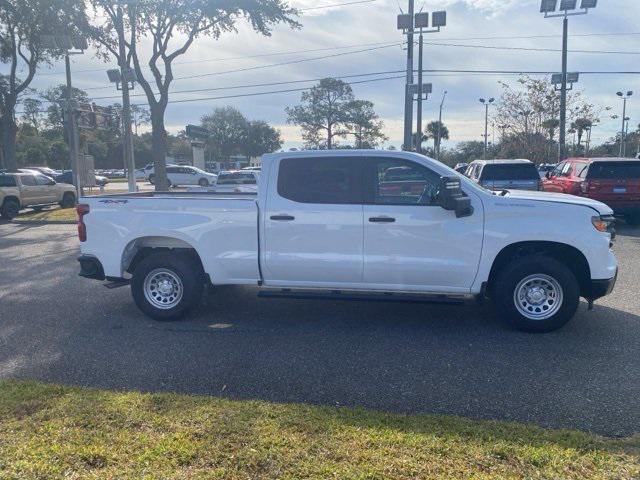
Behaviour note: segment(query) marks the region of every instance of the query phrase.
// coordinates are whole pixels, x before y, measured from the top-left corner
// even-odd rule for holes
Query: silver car
[[[539,173],[535,166],[531,161],[524,159],[502,159],[500,160],[475,160],[469,164],[465,173],[466,176],[488,189],[493,190],[533,190],[537,191],[542,189],[542,182]]]

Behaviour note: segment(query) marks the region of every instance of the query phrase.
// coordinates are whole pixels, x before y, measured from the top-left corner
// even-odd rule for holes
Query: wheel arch
[[[508,245],[501,250],[494,260],[490,271],[487,283],[487,292],[490,297],[492,294],[492,290],[499,272],[510,262],[518,258],[533,255],[546,255],[558,261],[568,267],[575,276],[579,283],[581,296],[588,296],[591,288],[591,272],[589,264],[585,256],[580,250],[573,246],[561,242],[543,241],[524,241]]]
[[[5,196],[0,203],[0,207],[4,205],[7,200],[14,200],[21,206],[22,206],[22,202],[21,202],[19,197],[15,195],[11,195],[11,194]]]
[[[121,259],[121,272],[133,273],[137,265],[145,258],[154,253],[164,251],[174,251],[190,256],[197,264],[203,273],[204,269],[202,259],[196,248],[188,242],[182,239],[168,236],[143,236],[130,241],[123,251]]]

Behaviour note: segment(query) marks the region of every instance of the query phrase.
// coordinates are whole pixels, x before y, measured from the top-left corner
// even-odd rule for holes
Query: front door
[[[283,159],[274,167],[278,169],[277,192],[269,192],[264,220],[265,244],[265,270],[263,274],[267,285],[277,285],[329,287],[333,286],[345,288],[359,284],[362,280],[363,244],[363,207],[362,203],[360,157],[291,158]]]
[[[45,190],[45,187],[38,185],[35,175],[21,175],[20,180],[22,184],[21,192],[22,202],[25,205],[35,205],[47,203],[47,199]]]
[[[371,287],[383,290],[468,293],[475,278],[480,260],[483,236],[483,213],[481,201],[471,192],[466,192],[471,196],[474,212],[471,216],[457,218],[454,212],[445,210],[436,203],[441,175],[416,162],[385,157],[367,159],[364,180],[364,262],[363,281]]]

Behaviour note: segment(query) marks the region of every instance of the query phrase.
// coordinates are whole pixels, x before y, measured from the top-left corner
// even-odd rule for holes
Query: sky
[[[406,67],[406,53],[401,46],[403,35],[396,28],[396,15],[407,8],[407,0],[376,0],[333,7],[328,6],[357,0],[290,0],[290,5],[301,10],[299,31],[278,25],[269,37],[261,36],[240,22],[237,33],[226,33],[220,39],[198,38],[187,53],[175,61],[175,77],[200,77],[177,79],[171,90],[220,89],[193,93],[174,93],[170,101],[195,100],[169,104],[166,116],[167,130],[175,133],[217,107],[231,104],[251,119],[265,120],[281,130],[286,149],[302,145],[299,128],[286,123],[285,107],[299,103],[301,91],[232,98],[207,98],[311,87],[314,81],[275,86],[249,87],[245,85],[400,71]],[[561,66],[561,18],[545,18],[539,12],[540,0],[416,0],[416,10],[428,11],[447,10],[447,26],[440,32],[425,35],[424,68],[446,70],[507,70],[558,71]],[[569,19],[569,50],[596,50],[621,53],[591,53],[569,52],[569,71],[640,71],[640,0],[600,0],[597,7],[586,14]],[[450,147],[461,141],[481,140],[484,126],[484,107],[477,101],[481,97],[500,97],[499,79],[514,84],[518,75],[480,75],[426,72],[423,81],[433,83],[433,93],[423,107],[425,122],[436,119],[443,92],[447,90],[442,119],[452,135],[444,147]],[[597,107],[609,106],[614,109],[601,117],[602,124],[593,130],[592,142],[596,144],[609,139],[620,127],[617,121],[609,118],[612,113],[621,114],[622,102],[615,94],[619,90],[637,90],[627,106],[632,126],[640,123],[640,75],[582,75],[576,87]],[[377,80],[352,85],[356,97],[371,100],[385,125],[385,132],[389,139],[385,146],[402,144],[404,80],[401,72],[349,78],[344,81]],[[116,66],[114,61],[104,63],[89,52],[72,58],[73,86],[86,90],[94,98],[105,97],[95,103],[106,104],[118,101],[118,92],[108,82],[105,71]],[[40,90],[64,82],[63,61],[41,69],[31,86]],[[553,51],[508,50],[503,48],[540,48]],[[144,103],[145,96],[133,96],[134,103]],[[143,93],[139,85],[133,93],[139,95]]]

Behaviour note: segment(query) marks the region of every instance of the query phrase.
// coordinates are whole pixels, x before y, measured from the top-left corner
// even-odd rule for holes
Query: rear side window
[[[483,181],[500,180],[539,180],[540,176],[533,164],[486,164],[483,169],[481,177]]]
[[[0,187],[13,187],[17,186],[16,181],[14,177],[9,175],[1,175],[0,173]]]
[[[359,170],[360,161],[356,158],[351,157],[321,157],[319,158],[299,158],[283,159],[280,163],[278,181],[278,194],[283,197],[301,203],[336,204],[362,204]]]
[[[618,161],[614,162],[595,162],[591,164],[588,170],[587,177],[589,179],[640,179],[640,161]]]

